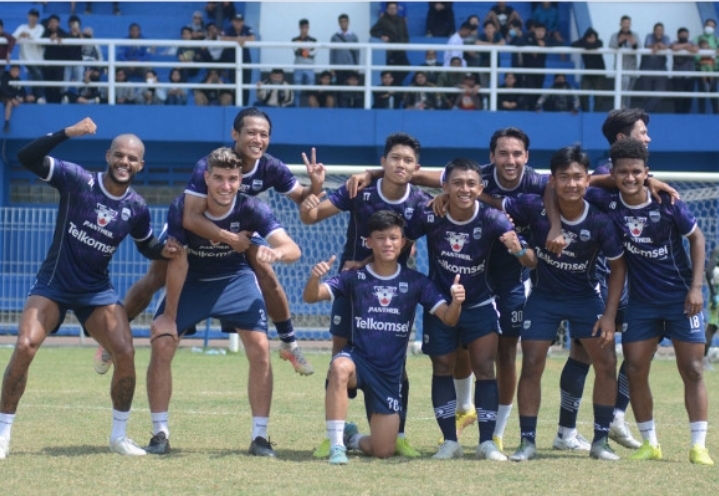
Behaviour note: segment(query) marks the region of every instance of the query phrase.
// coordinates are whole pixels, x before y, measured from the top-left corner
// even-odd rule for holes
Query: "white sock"
[[[638,422],[637,427],[644,441],[648,441],[653,446],[658,446],[658,441],[656,433],[655,424],[653,419],[646,422]]]
[[[258,437],[262,437],[266,440],[268,440],[267,433],[268,421],[269,421],[268,417],[252,417],[252,432],[251,439],[253,440]]]
[[[326,420],[326,429],[327,437],[330,442],[330,446],[344,446],[343,435],[344,433],[345,421],[341,420]]]
[[[401,439],[405,438],[405,434],[403,431],[402,433],[398,433],[398,437],[397,435],[398,438],[403,438]]]
[[[624,423],[625,419],[625,411],[614,408],[614,414],[613,423],[621,424]]]
[[[705,442],[707,433],[708,425],[708,421],[699,421],[695,422],[690,422],[691,440],[691,447],[698,445],[703,448],[705,447]]]
[[[158,412],[156,413],[151,413],[151,419],[153,427],[153,435],[157,434],[160,432],[164,432],[168,440],[169,439],[168,412]]]
[[[496,424],[494,432],[494,436],[501,438],[503,438],[504,432],[510,415],[512,410],[513,404],[504,405],[499,403],[498,407],[496,419]]]
[[[126,431],[127,423],[129,419],[130,415],[130,411],[124,412],[113,409],[112,411],[113,415],[112,429],[110,437],[111,441],[119,438],[126,437]]]
[[[576,438],[577,434],[577,430],[575,426],[575,428],[564,427],[560,426],[559,425],[558,432],[564,440]]]
[[[466,412],[474,410],[473,391],[473,376],[471,373],[467,378],[461,379],[454,379],[455,388],[458,408],[456,409],[459,411]]]
[[[8,414],[0,413],[0,438],[10,439],[12,425],[15,418],[15,414]]]

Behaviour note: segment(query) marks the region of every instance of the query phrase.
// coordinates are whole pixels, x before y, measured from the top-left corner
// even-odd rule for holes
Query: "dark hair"
[[[54,19],[58,21],[58,22],[60,21],[60,17],[56,14],[53,14],[48,17],[48,22]]]
[[[524,145],[525,151],[529,151],[530,140],[527,134],[522,130],[516,127],[507,127],[495,131],[490,140],[490,153],[494,153],[497,143],[500,138],[514,138],[520,140]]]
[[[375,232],[382,231],[395,227],[399,227],[403,234],[404,235],[405,220],[399,213],[388,210],[379,210],[370,215],[367,225],[370,235]]]
[[[627,20],[631,21],[631,17],[627,15],[623,15],[620,20],[620,22],[624,22],[622,21]]]
[[[647,126],[649,122],[649,115],[643,109],[637,108],[624,108],[613,110],[609,112],[607,117],[602,126],[602,132],[610,145],[617,141],[617,134],[629,135],[636,122],[642,120]]]
[[[690,31],[685,27],[680,27],[677,31],[678,34],[684,32],[688,33]]]
[[[214,150],[207,156],[207,170],[211,169],[215,167],[227,169],[237,169],[242,167],[242,161],[232,148],[226,147],[222,147]]]
[[[330,77],[331,79],[332,75],[331,72],[328,70],[323,70],[318,76],[318,80],[324,77]]]
[[[579,144],[575,144],[575,145],[562,148],[555,152],[550,161],[550,166],[551,174],[554,175],[558,172],[565,170],[573,163],[577,163],[584,167],[588,173],[590,162],[588,155],[584,152]]]
[[[183,26],[181,29],[181,34],[187,31],[191,33],[192,33],[193,29],[188,26]]]
[[[179,82],[186,82],[185,74],[183,70],[180,68],[172,68],[169,73],[168,76],[168,81],[172,82],[172,77],[173,73],[178,72],[180,78]]]
[[[4,28],[4,23],[2,19],[0,19],[0,26],[3,26]]]
[[[421,146],[418,140],[409,134],[402,132],[398,132],[389,135],[386,140],[384,150],[384,156],[387,156],[396,145],[409,146],[414,151],[416,159],[419,160],[421,148]]]
[[[349,18],[347,14],[340,14],[338,18],[338,21],[340,21],[344,19],[349,20]]]
[[[138,23],[134,22],[130,24],[128,29],[132,29],[133,27],[137,27],[139,29],[140,27]]]
[[[646,166],[648,158],[648,152],[645,145],[641,142],[635,139],[629,139],[617,140],[610,148],[610,157],[613,165],[616,165],[618,160],[623,159],[641,159]]]
[[[453,61],[458,60],[461,62],[462,62],[462,58],[458,56],[452,56],[450,60],[450,66]]]
[[[474,26],[470,23],[467,21],[466,21],[461,24],[460,29],[470,30],[470,31],[474,29]]]
[[[654,30],[658,27],[660,27],[664,28],[664,27],[663,23],[659,22],[658,22],[653,26],[653,30]]]
[[[443,182],[447,183],[452,174],[455,170],[470,171],[476,172],[481,180],[481,170],[479,165],[476,161],[466,158],[456,158],[451,161],[445,165],[444,171],[442,175],[443,179]]]
[[[489,25],[496,27],[493,21],[491,20],[486,20],[483,25],[483,28],[485,28]]]
[[[536,22],[534,25],[534,29],[540,28],[544,28],[546,31],[547,27],[546,24],[545,24],[541,22]]]
[[[299,25],[300,27],[302,26],[309,25],[309,21],[306,19],[302,19],[299,21]]]
[[[390,76],[394,76],[393,75],[392,71],[388,70],[385,70],[381,72],[381,77],[383,77],[386,75],[384,74],[389,74]]]
[[[74,22],[79,22],[77,23],[81,24],[81,20],[80,19],[77,15],[73,14],[74,15],[69,16],[68,21],[68,25]]]
[[[272,123],[269,116],[264,112],[256,107],[247,107],[239,112],[236,116],[233,123],[233,127],[235,131],[240,132],[244,124],[244,119],[247,117],[257,117],[265,119],[269,125],[269,130],[270,136],[272,129]]]

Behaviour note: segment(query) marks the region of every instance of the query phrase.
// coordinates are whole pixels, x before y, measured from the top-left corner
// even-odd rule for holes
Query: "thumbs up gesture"
[[[451,294],[454,302],[460,303],[464,302],[465,298],[465,290],[464,286],[460,284],[460,276],[461,275],[457,274],[450,289]]]
[[[332,255],[329,260],[320,262],[315,265],[312,269],[311,274],[313,277],[320,278],[329,272],[331,267],[336,260],[336,256]]]
[[[326,192],[322,191],[319,195],[309,194],[301,204],[301,211],[307,212],[317,207],[321,201],[326,195]]]

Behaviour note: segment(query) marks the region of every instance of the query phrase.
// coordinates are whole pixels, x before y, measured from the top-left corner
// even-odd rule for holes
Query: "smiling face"
[[[589,180],[588,172],[584,166],[577,162],[572,162],[565,168],[557,170],[550,178],[550,182],[556,190],[557,197],[559,200],[567,203],[580,201],[583,199]]]
[[[454,169],[443,185],[443,191],[449,195],[450,209],[450,213],[455,210],[464,210],[473,209],[475,202],[483,189],[483,183],[477,171],[473,170]]]
[[[648,148],[651,139],[648,134],[648,128],[642,119],[636,121],[629,134],[628,137],[637,140],[641,142]]]
[[[232,129],[232,138],[235,142],[235,150],[242,158],[244,162],[254,165],[255,161],[262,157],[269,145],[270,139],[270,126],[268,121],[262,117],[254,116],[249,117],[244,117],[240,131]]]
[[[205,173],[205,180],[208,190],[208,201],[212,205],[222,208],[231,206],[238,191],[242,180],[242,175],[239,168],[210,167]]]
[[[397,226],[393,226],[387,229],[379,231],[373,231],[367,239],[367,246],[372,249],[375,260],[383,262],[391,262],[398,259],[404,245],[405,240],[401,229]]]
[[[511,188],[517,185],[522,175],[529,156],[522,140],[514,137],[502,137],[498,139],[494,152],[490,152],[490,161],[495,164],[498,177],[502,187]]]
[[[107,172],[112,181],[121,185],[129,184],[137,173],[142,170],[144,163],[144,146],[141,140],[136,136],[129,134],[119,136],[114,139],[110,148],[106,153],[106,160],[108,164]]]
[[[615,180],[616,186],[620,191],[623,197],[631,203],[640,203],[644,201],[645,197],[645,192],[644,185],[648,175],[648,169],[642,159],[634,158],[620,158],[613,164],[611,173]]]
[[[382,157],[381,163],[384,170],[384,179],[390,183],[399,184],[405,184],[409,183],[414,173],[419,167],[416,155],[414,151],[410,146],[404,145],[395,145],[389,152],[386,157]]]

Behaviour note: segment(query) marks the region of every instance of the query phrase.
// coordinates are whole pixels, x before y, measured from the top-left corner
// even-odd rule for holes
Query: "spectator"
[[[677,32],[677,38],[671,45],[672,51],[678,51],[682,50],[691,53],[697,53],[698,47],[690,41],[688,28],[679,28]],[[673,55],[673,71],[695,71],[695,60],[693,55]],[[686,76],[674,76],[672,79],[672,90],[679,92],[694,92],[695,78]],[[692,102],[692,98],[680,97],[674,98],[674,109],[676,113],[689,113]]]
[[[0,75],[2,75],[5,69],[6,65],[10,64],[10,57],[16,42],[16,40],[14,36],[4,31],[4,24],[2,19],[0,19],[0,38],[5,38],[5,43],[0,45],[0,60],[4,59],[4,63],[0,64]]]
[[[150,60],[151,50],[148,46],[127,45],[118,48],[117,55],[117,60],[124,62],[146,62]],[[143,80],[147,67],[131,66],[133,67],[126,67],[126,74],[129,80],[135,80],[139,81]],[[140,26],[136,22],[129,25],[129,36],[125,39],[132,40],[140,40],[145,38],[142,35]]]
[[[15,39],[24,41],[20,45],[19,60],[27,62],[41,62],[44,58],[44,46],[33,42],[41,39],[45,29],[38,21],[39,17],[39,11],[34,8],[29,10],[27,17],[27,24],[22,24],[15,29],[13,36]],[[26,100],[28,102],[46,103],[43,88],[39,86],[32,86]],[[35,82],[43,80],[43,71],[42,66],[38,65],[25,65],[29,80]]]
[[[116,15],[121,15],[121,12],[119,7],[119,3],[118,1],[114,1],[112,2],[113,14]],[[92,14],[93,13],[92,6],[93,2],[92,2],[87,1],[84,13],[88,15]]]
[[[546,93],[540,96],[535,105],[535,110],[538,112],[542,110],[557,112],[564,112],[569,111],[574,115],[580,110],[580,101],[576,94],[571,93],[572,87],[566,80],[565,76],[561,74],[554,75],[554,82],[550,89],[557,90],[565,90],[565,92],[560,94],[552,94]]]
[[[64,68],[63,80],[66,82],[74,82],[81,83],[85,78],[85,68],[81,65],[69,65]],[[63,60],[75,62],[79,62],[83,60],[82,49],[82,45],[65,45],[62,47],[64,54]],[[71,15],[68,20],[68,24],[69,30],[67,38],[78,39],[84,39],[81,29],[81,23],[79,18],[75,15]],[[63,91],[70,91],[70,86],[66,86]]]
[[[639,46],[639,35],[631,30],[631,18],[625,14],[620,21],[620,30],[612,35],[609,42],[609,47],[615,49],[627,49],[636,50]],[[622,54],[622,70],[633,71],[637,70],[637,56],[632,54]],[[632,91],[636,80],[636,76],[630,75],[622,75],[621,87],[623,92],[628,91]],[[625,95],[622,99],[623,107],[630,107],[631,98]],[[615,60],[615,68],[617,63]]]
[[[20,81],[20,65],[12,65],[8,71],[3,72],[0,76],[0,100],[4,105],[4,123],[3,130],[5,133],[9,132],[10,126],[10,121],[13,110],[18,106],[25,101],[25,90],[22,86],[12,85],[10,83]]]
[[[552,40],[555,44],[563,44],[564,41],[560,31],[559,20],[559,9],[551,2],[542,2],[539,6],[532,11],[531,18],[536,23],[544,24],[546,26],[548,39]]]
[[[404,108],[415,110],[432,110],[441,108],[441,100],[438,93],[434,92],[420,91],[405,93],[404,100]],[[426,90],[428,88],[435,88],[435,86],[427,81],[426,73],[422,71],[417,71],[414,76],[410,88],[421,88]]]
[[[146,78],[145,82],[150,86],[143,89],[142,93],[144,105],[164,105],[167,98],[167,93],[165,88],[155,87],[159,82],[157,74],[154,70],[148,69],[146,72]]]
[[[195,105],[200,106],[229,106],[233,104],[232,92],[226,89],[211,88],[199,89],[194,90],[194,95]],[[218,70],[210,68],[207,73],[202,84],[226,84],[227,82],[222,79]]]
[[[330,49],[330,65],[359,65],[360,61],[360,53],[359,49]],[[339,29],[331,38],[329,42],[338,43],[359,43],[357,35],[349,30],[349,18],[347,14],[342,14],[338,17]],[[333,71],[332,72],[335,78],[336,84],[341,85],[345,84],[347,75],[352,71],[346,69]]]
[[[455,17],[453,9],[453,2],[428,2],[429,6],[426,21],[426,36],[431,37],[450,37],[455,31]]]
[[[522,21],[515,19],[510,22],[510,28],[508,32],[508,36],[504,37],[507,44],[512,45],[520,45],[525,38]]]
[[[189,27],[191,31],[191,39],[198,40],[205,39],[206,36],[205,23],[203,19],[203,15],[201,11],[195,11],[192,16],[191,23],[186,27]]]
[[[384,13],[370,31],[371,36],[379,38],[386,43],[409,43],[409,38],[406,19],[398,14],[398,2],[387,2],[385,14]],[[386,50],[386,65],[395,66],[406,66],[410,65],[407,55],[405,50]],[[393,77],[394,81],[397,86],[402,86],[408,73],[407,71],[393,71]]]
[[[219,27],[218,30],[223,30],[226,23],[234,19],[237,13],[233,2],[206,2],[205,11],[209,20]]]
[[[495,25],[490,21],[486,21],[484,24],[484,32],[474,41],[475,45],[505,45],[505,40],[496,29]],[[491,63],[491,54],[488,52],[474,52],[475,59],[470,63],[468,56],[473,52],[465,52],[465,58],[468,66],[475,66],[471,64],[476,62],[478,67],[490,67]],[[489,87],[489,73],[480,73],[480,85],[483,87]]]
[[[364,108],[364,93],[362,89],[352,91],[339,91],[337,97],[338,103],[338,107],[343,108],[355,108],[360,109]],[[360,78],[358,72],[351,72],[346,79],[346,84],[349,86],[358,87],[360,83]]]
[[[603,47],[603,41],[598,37],[598,33],[592,28],[588,28],[585,32],[581,39],[577,40],[571,44],[572,47],[590,50],[596,50]],[[610,89],[609,81],[605,75],[589,75],[583,74],[581,81],[581,90],[597,90],[602,91]],[[585,70],[606,70],[603,54],[594,54],[584,53],[581,55]],[[611,97],[594,96],[594,106],[593,110],[596,112],[605,112],[612,109]],[[582,110],[586,112],[590,111],[589,96],[583,95],[580,98]]]
[[[391,71],[382,71],[381,76],[381,85],[382,89],[373,91],[373,109],[399,109],[402,102],[402,94],[397,92],[394,83]]]
[[[123,84],[129,82],[124,68],[117,68],[115,74],[115,82],[121,84],[116,84],[115,93],[115,104],[132,104],[139,103],[142,99],[139,89],[133,86],[126,86]]]
[[[245,42],[257,40],[255,34],[252,28],[245,24],[244,16],[241,14],[236,14],[232,20],[232,26],[224,32],[220,39],[226,41],[236,41],[242,48],[242,64],[251,64],[252,60],[250,49],[245,46]],[[223,62],[236,63],[236,50],[232,48],[227,48],[222,51],[221,59]],[[242,72],[242,81],[243,85],[250,85],[252,78],[252,69],[243,67]],[[250,89],[247,87],[242,89],[242,103],[245,105],[249,104],[249,95]],[[235,70],[231,70],[228,78],[230,82],[234,84],[236,80]]]
[[[101,88],[93,85],[100,82],[101,75],[98,67],[93,67],[86,70],[83,77],[84,86],[80,88],[78,92],[70,91],[65,91],[62,98],[62,103],[94,104],[107,103],[107,92],[105,88]]]
[[[466,65],[464,54],[465,52],[461,49],[464,45],[464,39],[470,35],[473,29],[473,25],[468,22],[463,22],[459,29],[459,30],[450,37],[447,42],[447,48],[444,52],[444,66],[450,66],[450,60],[454,57],[460,57],[463,62],[463,66]],[[459,47],[461,48],[454,48]]]
[[[460,87],[461,93],[457,95],[454,104],[454,108],[462,110],[483,110],[483,104],[482,97],[479,92],[480,86],[472,73],[466,73],[464,76]]]
[[[715,19],[707,19],[704,25],[702,34],[697,37],[695,42],[698,47],[702,40],[707,41],[707,45],[709,49],[715,50],[719,49],[719,38],[716,33],[716,27],[717,25]]]
[[[43,38],[49,38],[53,43],[46,45],[44,56],[45,61],[64,61],[66,54],[64,48],[60,43],[62,38],[67,37],[67,33],[59,27],[60,17],[54,14],[48,17],[47,25],[43,34]],[[64,66],[46,66],[42,68],[45,82],[63,82]],[[50,103],[60,103],[62,95],[61,87],[57,86],[45,88],[46,99]]]
[[[188,93],[186,88],[177,86],[171,87],[167,90],[167,96],[165,102],[166,105],[180,105],[178,106],[186,105],[188,100]],[[171,70],[169,77],[169,82],[175,84],[183,84],[186,82],[180,69],[175,68]]]
[[[506,40],[509,41],[509,35],[510,23],[513,21],[519,21],[521,24],[523,21],[517,12],[513,8],[506,5],[506,2],[497,2],[490,10],[484,20],[488,20],[492,21],[497,29]]]
[[[546,68],[546,58],[547,54],[544,52],[524,52],[518,54],[517,60],[519,67],[535,69],[542,69]],[[533,31],[529,32],[525,38],[519,42],[520,46],[533,46],[546,47],[546,27],[542,24],[535,24]],[[544,86],[545,74],[524,74],[522,78],[522,87],[528,89],[540,89]],[[537,101],[537,95],[527,95],[527,105],[532,109]]]
[[[447,71],[441,73],[438,79],[437,86],[440,88],[455,88],[459,90],[463,81],[464,73],[457,71]],[[456,98],[456,94],[454,93],[442,92],[444,93],[439,93],[441,101],[440,107],[443,109],[449,109],[453,108]],[[450,61],[449,67],[456,68],[462,68],[462,58],[455,56]]]
[[[82,57],[83,61],[91,63],[85,66],[96,67],[98,62],[102,62],[104,58],[101,47],[97,44],[92,45],[83,45],[81,48]],[[83,29],[82,34],[85,39],[92,39],[94,36],[93,28],[88,26]],[[101,74],[106,71],[101,70]]]
[[[299,22],[300,35],[291,39],[293,43],[306,43],[294,50],[295,57],[294,61],[295,67],[293,75],[293,83],[296,85],[307,85],[314,84],[315,78],[315,73],[313,69],[307,67],[314,67],[315,61],[316,49],[310,44],[318,41],[309,35],[309,21],[303,18]],[[303,106],[301,103],[302,95],[300,91],[297,91],[297,101],[299,106]]]
[[[652,34],[648,34],[645,39],[644,47],[652,49],[652,55],[643,55],[641,59],[640,70],[653,71],[667,71],[667,55],[654,55],[659,51],[669,49],[670,41],[669,37],[664,34],[664,27],[662,23],[655,23]],[[642,75],[638,83],[639,89],[645,91],[663,92],[667,90],[668,77],[664,76],[646,76]],[[651,113],[657,110],[660,102],[659,98],[653,96],[645,99],[643,108],[647,113]]]
[[[422,67],[437,68],[441,68],[444,66],[438,62],[437,57],[437,52],[434,50],[427,50],[425,53],[425,61],[421,65]],[[427,78],[429,82],[436,85],[441,71],[433,71],[424,69],[427,73]]]
[[[392,3],[396,4],[397,8],[396,13],[399,17],[406,19],[407,17],[407,9],[406,2],[380,2],[380,9],[379,18],[381,18],[387,14],[388,7]]]
[[[265,84],[289,86],[284,77],[284,73],[282,69],[276,68],[271,71],[268,79],[257,82],[256,89],[258,101],[255,106],[289,107],[294,105],[294,94],[292,90],[288,88],[282,89],[265,89],[261,87]]]
[[[698,91],[705,93],[712,93],[717,91],[717,79],[714,74],[717,70],[716,57],[708,55],[699,55],[696,57],[697,69],[702,73],[698,80]],[[715,97],[698,98],[699,112],[703,114],[706,109],[706,100],[709,100],[714,114],[719,113],[719,100]],[[709,41],[705,38],[699,37],[699,50],[706,50],[711,49]]]
[[[199,46],[183,46],[178,48],[176,54],[178,61],[185,63],[199,63],[203,61],[203,55]],[[201,69],[184,67],[181,70],[183,74],[183,79],[187,80],[187,79],[196,77]],[[192,41],[192,31],[190,27],[186,26],[181,28],[181,37],[183,41]]]
[[[331,89],[332,75],[329,71],[325,70],[319,74],[317,84],[321,86],[326,86],[327,89],[308,91],[308,106],[314,108],[335,108],[335,92]]]
[[[508,111],[521,110],[526,110],[526,106],[524,103],[523,95],[509,92],[507,93],[499,93],[497,99],[497,110],[504,110]],[[499,88],[506,90],[518,88],[517,78],[514,73],[509,72],[504,75],[504,84]]]

